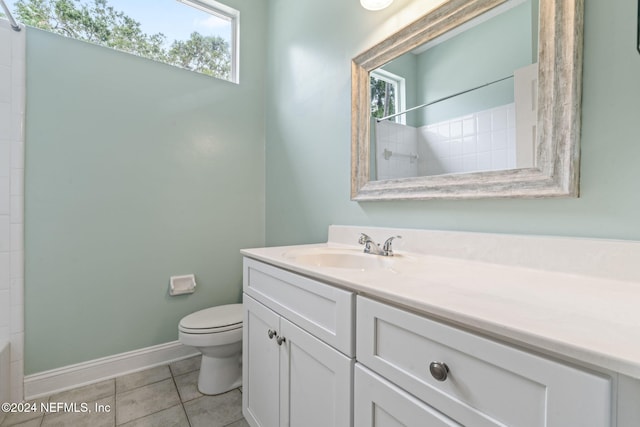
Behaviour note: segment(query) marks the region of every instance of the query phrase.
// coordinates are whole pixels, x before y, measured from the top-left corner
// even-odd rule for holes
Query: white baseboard
[[[195,348],[184,345],[177,341],[167,343],[76,364],[26,376],[24,380],[25,400],[35,399],[58,392],[93,383],[172,362],[199,354]]]

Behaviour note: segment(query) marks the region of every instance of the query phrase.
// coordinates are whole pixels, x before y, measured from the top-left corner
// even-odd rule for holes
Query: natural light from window
[[[406,109],[405,82],[404,78],[382,69],[376,69],[370,73],[371,105],[371,113],[372,117],[379,119],[404,111]],[[400,114],[389,119],[390,121],[402,124],[406,124],[406,114]]]
[[[5,0],[16,19],[25,24],[77,39],[86,41],[172,65],[238,83],[238,56],[239,12],[221,3],[211,0]]]

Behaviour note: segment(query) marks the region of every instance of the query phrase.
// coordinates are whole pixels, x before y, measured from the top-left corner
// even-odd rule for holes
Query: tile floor
[[[27,413],[9,413],[0,427],[14,426],[19,427],[108,427],[115,426],[138,427],[241,427],[249,426],[242,416],[241,405],[241,388],[216,396],[202,395],[197,389],[200,360],[199,356],[176,362],[59,393],[29,403],[36,403],[38,411]],[[82,411],[84,403],[91,413],[55,411],[40,412],[41,403],[46,403],[50,410],[54,403],[69,403],[77,402],[77,411]]]

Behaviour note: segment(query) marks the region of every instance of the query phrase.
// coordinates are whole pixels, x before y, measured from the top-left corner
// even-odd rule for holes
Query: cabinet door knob
[[[282,336],[278,336],[276,339],[276,340],[278,344],[278,345],[282,345],[286,340],[286,338]]]
[[[448,376],[449,370],[448,366],[443,362],[437,362],[435,361],[430,363],[429,368],[430,372],[434,379],[441,382],[446,380]]]
[[[277,334],[275,330],[269,329],[268,331],[268,335],[269,339],[273,339]]]

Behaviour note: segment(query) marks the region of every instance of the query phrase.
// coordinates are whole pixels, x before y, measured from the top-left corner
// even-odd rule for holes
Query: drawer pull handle
[[[441,382],[446,380],[448,376],[449,370],[448,366],[443,362],[434,362],[436,361],[430,363],[429,368],[430,372],[434,379]]]
[[[275,330],[269,329],[268,331],[268,335],[269,339],[273,339],[277,334]]]
[[[278,344],[278,345],[282,345],[285,341],[286,343],[286,338],[282,336],[278,336],[276,339],[276,340]]]

